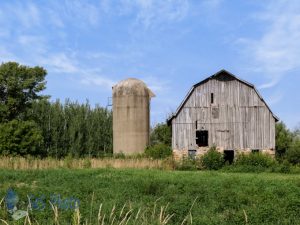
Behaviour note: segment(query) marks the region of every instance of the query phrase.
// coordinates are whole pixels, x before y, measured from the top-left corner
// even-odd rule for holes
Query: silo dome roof
[[[144,96],[149,96],[149,98],[154,97],[155,97],[154,93],[148,88],[144,82],[138,79],[134,78],[129,78],[119,82],[119,83],[114,86],[113,87],[113,96],[131,95]]]

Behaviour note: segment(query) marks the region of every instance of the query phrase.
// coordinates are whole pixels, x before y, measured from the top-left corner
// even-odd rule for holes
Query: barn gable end
[[[215,145],[221,149],[275,149],[275,124],[278,119],[272,112],[261,96],[252,84],[238,78],[225,70],[222,70],[217,73],[194,85],[188,93],[174,115],[168,120],[168,124],[172,126],[172,145],[173,149],[182,150],[189,150],[200,149],[199,140],[207,137],[208,146]]]

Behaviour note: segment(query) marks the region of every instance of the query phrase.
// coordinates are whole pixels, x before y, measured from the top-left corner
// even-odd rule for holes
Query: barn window
[[[208,146],[208,131],[206,130],[201,130],[199,131],[200,130],[196,131],[196,144],[200,147],[204,147]]]
[[[197,127],[198,123],[196,119],[195,124],[195,128],[197,131],[198,125]]]
[[[211,104],[215,103],[214,102],[214,95],[215,94],[211,93]]]

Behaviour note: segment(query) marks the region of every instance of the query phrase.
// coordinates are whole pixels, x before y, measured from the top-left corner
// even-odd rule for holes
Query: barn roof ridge
[[[209,80],[212,79],[218,75],[222,73],[225,73],[230,76],[237,80],[254,89],[257,94],[261,100],[265,103],[266,106],[269,110],[274,118],[275,118],[276,122],[280,120],[279,119],[272,111],[261,95],[253,84],[242,79],[236,76],[230,72],[224,69],[221,69],[221,70],[205,79],[197,83],[192,86],[187,94],[177,109],[175,113],[174,113],[167,119],[167,123],[170,124],[173,118],[177,116],[179,112],[196,87],[197,87],[205,83]]]

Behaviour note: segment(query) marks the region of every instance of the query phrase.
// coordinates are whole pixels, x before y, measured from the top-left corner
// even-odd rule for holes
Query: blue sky
[[[15,61],[32,66],[43,66],[48,72],[46,93],[52,96],[52,100],[68,98],[82,102],[89,98],[90,103],[106,106],[107,98],[111,96],[111,87],[120,80],[130,77],[140,78],[152,89],[156,96],[152,101],[151,110],[151,124],[164,121],[171,112],[175,111],[191,86],[220,70],[225,69],[255,85],[276,115],[292,129],[299,125],[300,119],[299,115],[300,109],[299,93],[300,83],[300,0],[277,0],[269,1],[253,0],[249,1],[231,0],[84,0],[43,0],[27,1],[1,0],[0,5],[0,62]]]

